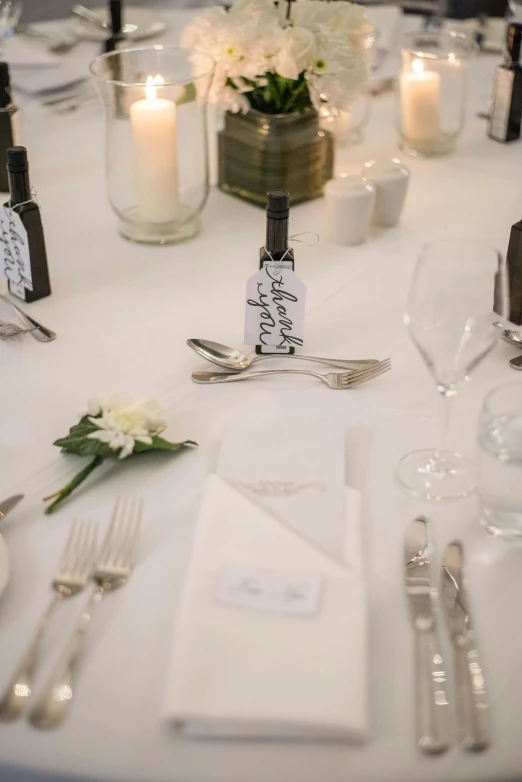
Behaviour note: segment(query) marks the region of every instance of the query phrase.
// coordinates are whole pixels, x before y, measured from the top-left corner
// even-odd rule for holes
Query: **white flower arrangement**
[[[120,460],[125,459],[134,453],[141,453],[154,450],[159,451],[178,452],[190,445],[198,445],[193,441],[173,443],[159,436],[166,429],[166,423],[161,416],[161,408],[156,400],[149,398],[137,398],[125,400],[115,397],[102,398],[97,396],[88,402],[86,411],[65,437],[58,440],[53,444],[61,448],[63,452],[93,457],[83,469],[64,487],[54,494],[43,499],[54,501],[46,508],[46,513],[51,513],[107,458],[116,457]]]
[[[362,6],[342,0],[297,0],[293,3],[274,0],[236,0],[228,10],[223,7],[212,7],[202,12],[183,32],[182,47],[190,50],[194,74],[198,74],[205,61],[200,55],[210,55],[217,64],[210,84],[200,85],[208,102],[233,113],[246,112],[251,108],[267,113],[274,114],[302,111],[312,107],[319,111],[324,93],[332,100],[341,102],[350,98],[367,77],[369,52],[365,44],[373,29]]]

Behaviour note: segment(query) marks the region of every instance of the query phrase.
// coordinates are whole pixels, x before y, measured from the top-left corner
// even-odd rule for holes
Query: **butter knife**
[[[443,660],[437,636],[436,618],[433,608],[433,597],[434,589],[430,571],[431,546],[429,541],[427,520],[421,516],[411,522],[407,529],[404,544],[404,573],[405,589],[410,608],[415,640],[415,684],[417,745],[424,752],[432,754],[442,753],[450,747],[449,706],[446,694],[446,677]]]
[[[11,497],[0,503],[0,523],[6,515],[24,498],[24,495],[20,494]]]
[[[458,719],[459,738],[462,748],[471,751],[484,750],[490,743],[489,711],[484,678],[478,655],[475,637],[470,615],[467,595],[464,584],[463,571],[463,546],[457,540],[446,547],[442,571],[442,583],[441,588],[442,600],[454,649],[455,682]]]

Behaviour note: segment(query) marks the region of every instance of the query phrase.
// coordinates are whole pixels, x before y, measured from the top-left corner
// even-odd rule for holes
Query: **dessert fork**
[[[59,726],[65,720],[74,697],[79,664],[83,652],[85,635],[90,624],[95,606],[99,604],[105,593],[116,589],[126,583],[131,574],[137,559],[142,510],[142,500],[124,500],[118,499],[115,505],[108,531],[99,553],[92,577],[96,586],[85,606],[69,639],[62,656],[44,689],[43,693],[29,714],[29,722],[35,727],[43,729],[51,729]]]
[[[42,642],[46,631],[57,608],[64,599],[73,596],[84,588],[90,576],[93,564],[96,542],[96,524],[88,521],[78,521],[73,524],[63,553],[52,581],[52,588],[55,594],[47,610],[41,620],[34,636],[0,701],[0,720],[12,721],[18,718],[32,693],[34,674],[39,659]]]
[[[278,374],[301,374],[318,378],[330,388],[338,390],[343,390],[355,387],[376,377],[388,371],[391,367],[391,360],[387,359],[379,363],[360,370],[338,373],[333,372],[324,374],[308,370],[294,369],[283,369],[246,372],[241,374],[206,371],[196,371],[192,373],[192,378],[196,383],[209,384],[236,382]]]

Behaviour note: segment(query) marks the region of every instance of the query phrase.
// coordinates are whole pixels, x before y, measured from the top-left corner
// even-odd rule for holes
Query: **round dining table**
[[[307,355],[392,359],[392,370],[362,387],[336,394],[315,379],[290,374],[211,388],[193,383],[190,373],[207,365],[185,345],[188,338],[204,338],[239,347],[243,342],[246,280],[256,272],[265,229],[264,210],[212,188],[202,218],[202,230],[192,241],[164,247],[133,244],[120,237],[105,191],[104,118],[101,104],[91,95],[68,113],[21,95],[32,182],[42,211],[53,295],[22,308],[58,334],[55,341],[44,344],[27,336],[0,342],[0,499],[21,492],[26,499],[3,521],[0,531],[10,552],[9,580],[0,600],[0,691],[7,684],[50,598],[50,580],[74,518],[108,522],[114,497],[140,496],[144,503],[140,560],[127,586],[100,604],[92,632],[88,635],[79,684],[68,720],[57,731],[37,731],[24,720],[0,725],[0,781],[5,782],[230,782],[508,782],[522,779],[522,622],[522,546],[490,536],[480,524],[477,497],[446,503],[422,503],[401,492],[394,480],[394,467],[405,452],[440,443],[440,403],[433,379],[407,334],[403,313],[412,271],[424,243],[453,236],[477,239],[506,252],[511,225],[522,217],[522,143],[500,144],[488,138],[484,116],[500,55],[484,53],[471,62],[465,128],[452,155],[432,159],[403,157],[398,147],[393,90],[375,96],[363,143],[338,151],[336,173],[358,174],[367,160],[401,156],[412,174],[402,221],[391,229],[372,227],[367,243],[349,248],[328,243],[323,198],[292,207],[290,217],[297,274],[307,287],[305,347]],[[163,700],[171,664],[172,642],[204,480],[214,471],[223,428],[231,412],[254,416],[260,410],[311,416],[325,410],[342,420],[346,433],[347,483],[362,492],[365,563],[369,617],[368,691],[370,728],[366,740],[358,743],[182,738],[163,717]],[[416,748],[414,726],[414,648],[403,582],[403,536],[408,523],[420,512],[432,521],[437,567],[447,542],[463,541],[470,602],[486,681],[492,726],[491,746],[481,754],[463,751],[454,737],[452,748],[441,756],[425,756]],[[42,498],[64,485],[84,463],[78,456],[62,454],[52,443],[66,434],[93,395],[155,396],[165,410],[168,440],[196,440],[200,446],[173,458],[157,453],[104,465],[54,514],[45,516]],[[498,384],[521,379],[508,365],[518,349],[501,341],[451,400],[450,446],[474,459],[479,411],[485,394]],[[79,602],[69,600],[46,636],[43,681],[78,612]],[[158,42],[176,43],[191,11],[163,11],[169,26]],[[86,68],[100,45],[85,41],[64,57]],[[450,661],[450,639],[441,616],[441,637],[446,659]],[[0,300],[0,319],[12,320],[12,314]]]

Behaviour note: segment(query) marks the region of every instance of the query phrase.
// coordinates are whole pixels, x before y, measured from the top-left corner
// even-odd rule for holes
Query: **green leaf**
[[[89,439],[88,435],[94,432],[98,431],[98,427],[89,420],[89,416],[84,416],[79,423],[74,425],[66,436],[55,441],[54,445],[60,447],[62,451],[82,456],[99,456],[105,458],[115,455],[115,452],[107,444],[95,439]]]
[[[181,450],[190,445],[195,446],[199,445],[194,441],[187,440],[179,443],[172,443],[160,437],[153,437],[151,445],[139,442],[135,443],[134,453],[139,453],[156,450],[162,450],[172,452],[176,452]]]

